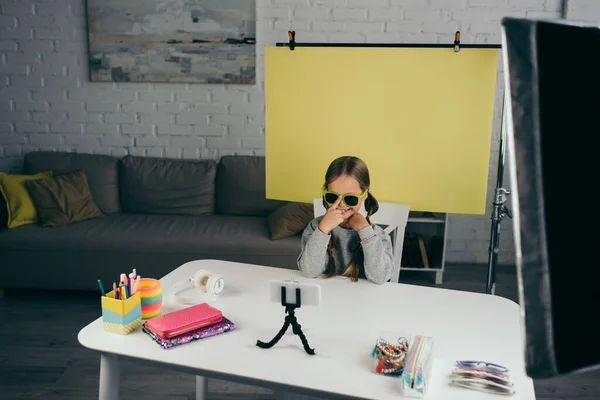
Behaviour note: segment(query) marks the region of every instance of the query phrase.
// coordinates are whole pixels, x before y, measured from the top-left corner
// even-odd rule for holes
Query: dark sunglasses
[[[338,193],[330,191],[323,190],[323,198],[326,203],[331,204],[335,203],[341,195],[343,203],[349,207],[353,207],[358,205],[363,198],[364,198],[368,191],[366,189],[361,195],[351,194],[346,194],[342,195]]]

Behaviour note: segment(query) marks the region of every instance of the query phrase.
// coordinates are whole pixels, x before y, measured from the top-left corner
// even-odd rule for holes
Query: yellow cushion
[[[46,171],[33,175],[12,175],[0,172],[0,191],[6,202],[8,216],[7,227],[12,228],[23,225],[34,223],[38,221],[37,213],[33,202],[23,182],[27,180],[32,180],[52,177],[52,171]]]

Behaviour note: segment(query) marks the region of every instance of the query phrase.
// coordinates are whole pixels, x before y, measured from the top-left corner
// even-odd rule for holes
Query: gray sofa
[[[35,224],[0,229],[0,288],[33,288],[75,290],[98,290],[96,281],[101,278],[106,284],[115,280],[121,272],[130,272],[134,267],[142,276],[161,277],[186,262],[199,259],[217,259],[296,269],[296,259],[300,250],[300,234],[271,241],[267,221],[268,214],[287,203],[265,199],[265,158],[258,156],[225,156],[218,160],[181,160],[127,156],[123,157],[59,152],[32,152],[24,156],[23,174],[31,174],[48,170],[60,175],[82,168],[86,173],[92,197],[105,216],[56,227],[45,227]]]

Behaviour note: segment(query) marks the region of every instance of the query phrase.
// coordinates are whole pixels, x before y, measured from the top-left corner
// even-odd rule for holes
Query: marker
[[[133,289],[133,293],[137,292],[138,290],[139,285],[141,277],[140,275],[137,275],[134,285]]]
[[[102,296],[106,296],[106,294],[102,283],[100,279],[99,278],[97,282],[99,287],[99,288],[102,294]]]
[[[134,273],[130,273],[129,275],[128,288],[130,295],[133,291],[133,288],[135,280],[135,276]]]
[[[460,37],[460,31],[456,31],[455,35],[454,46],[454,51],[457,52],[459,51]]]

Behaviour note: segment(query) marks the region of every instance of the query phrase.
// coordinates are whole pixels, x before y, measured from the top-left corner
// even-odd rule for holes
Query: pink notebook
[[[200,328],[196,330],[177,336],[170,338],[164,338],[149,329],[144,322],[142,326],[142,331],[152,338],[157,343],[164,349],[167,349],[194,341],[218,335],[224,333],[232,331],[236,329],[236,325],[224,316],[221,321],[221,322]]]
[[[181,335],[201,328],[210,325],[220,322],[222,319],[222,312],[206,303],[200,304],[164,314],[148,320],[144,323],[150,330],[166,339]]]

